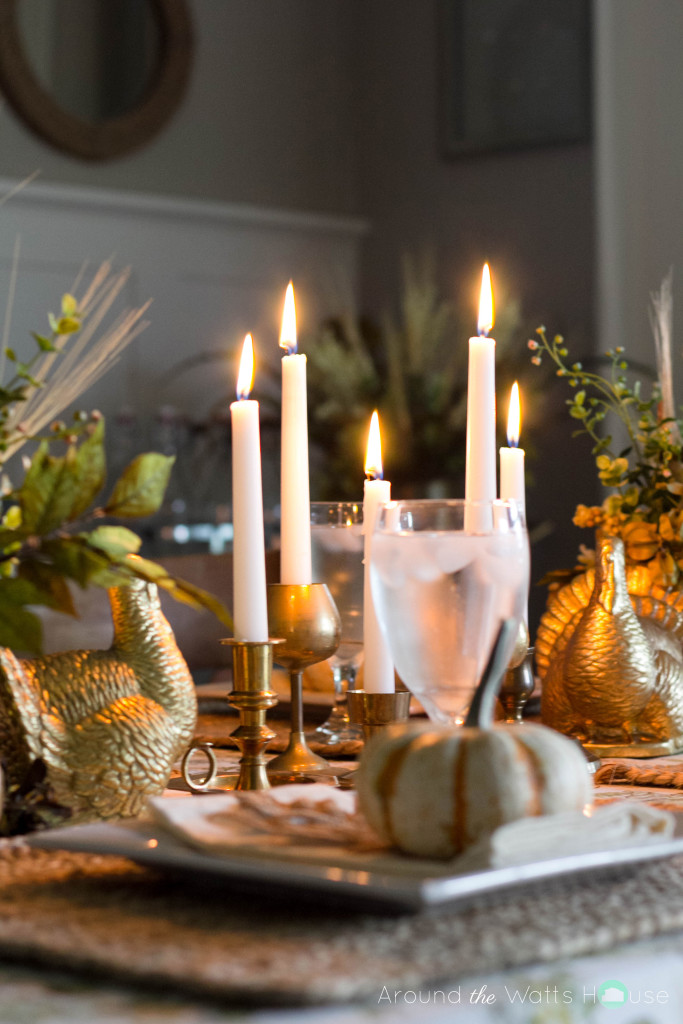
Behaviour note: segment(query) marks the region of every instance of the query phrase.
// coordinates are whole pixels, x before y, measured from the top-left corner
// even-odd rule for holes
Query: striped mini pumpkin
[[[367,743],[355,778],[360,808],[381,837],[407,854],[437,858],[451,858],[501,825],[521,818],[581,809],[592,801],[592,786],[584,756],[577,743],[541,725],[517,724],[480,728],[439,728],[431,725],[393,726]]]

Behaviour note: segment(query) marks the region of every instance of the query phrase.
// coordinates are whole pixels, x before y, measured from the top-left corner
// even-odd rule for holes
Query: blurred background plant
[[[316,334],[305,338],[301,347],[308,357],[309,409],[309,436],[321,456],[313,463],[311,493],[319,500],[354,500],[362,496],[365,449],[370,417],[376,407],[380,415],[386,476],[392,480],[392,494],[398,497],[464,493],[468,345],[476,320],[476,310],[456,310],[439,295],[433,259],[405,257],[402,266],[402,290],[397,311],[388,311],[379,324],[345,313],[323,324]],[[527,427],[529,410],[536,419],[542,410],[539,384],[529,373],[518,301],[501,295],[497,297],[497,318],[494,332],[497,344],[496,375],[500,443],[504,445],[508,398],[513,380],[520,379]]]

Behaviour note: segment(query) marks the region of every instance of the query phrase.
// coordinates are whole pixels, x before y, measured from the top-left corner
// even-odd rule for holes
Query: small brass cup
[[[410,691],[403,690],[387,693],[369,693],[364,690],[358,689],[347,691],[349,714],[351,721],[362,726],[365,740],[382,731],[387,725],[408,720],[411,695]]]

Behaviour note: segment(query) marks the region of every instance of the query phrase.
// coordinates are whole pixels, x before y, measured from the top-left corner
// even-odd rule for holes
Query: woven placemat
[[[605,758],[594,774],[595,785],[635,785],[639,786],[683,789],[683,755],[672,755],[663,757],[643,759],[630,758]]]
[[[255,898],[229,889],[189,885],[186,878],[160,875],[119,858],[35,850],[5,842],[0,845],[0,955],[4,959],[42,964],[239,1003],[291,1005],[357,1000],[376,1002],[384,986],[391,988],[424,988],[507,967],[606,950],[619,943],[683,927],[683,858],[642,865],[610,876],[568,877],[483,898],[455,911],[384,918],[348,910]]]

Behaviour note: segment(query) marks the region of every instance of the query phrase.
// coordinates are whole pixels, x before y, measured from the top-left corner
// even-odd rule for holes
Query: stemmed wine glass
[[[312,502],[311,507],[311,534],[313,577],[316,582],[326,583],[339,611],[342,625],[340,646],[328,661],[333,673],[335,705],[328,719],[314,731],[313,737],[320,743],[331,745],[345,740],[362,739],[362,728],[350,723],[346,702],[346,690],[353,687],[362,660],[363,644],[363,600],[364,578],[363,555],[363,503],[343,502]]]
[[[373,536],[371,563],[371,585],[377,615],[400,677],[423,705],[432,722],[457,726],[463,721],[503,620],[515,620],[518,629],[528,601],[529,553],[525,526],[515,501],[470,502],[455,500],[418,500],[390,502],[381,509]],[[510,631],[508,658],[512,656],[517,630]]]

